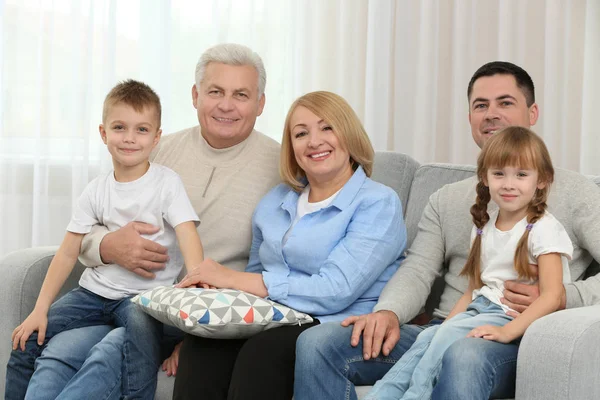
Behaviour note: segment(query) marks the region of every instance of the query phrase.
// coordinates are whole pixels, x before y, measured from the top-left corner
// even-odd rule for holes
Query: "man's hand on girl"
[[[516,311],[508,311],[507,315],[515,318],[521,313],[525,311],[540,295],[538,283],[528,284],[510,280],[505,282],[505,289],[503,293],[504,297],[500,299],[501,302]],[[566,309],[566,292],[563,285],[563,291],[561,297],[561,303],[559,310]]]
[[[539,287],[537,282],[530,284],[512,280],[505,281],[505,289],[503,293],[504,297],[500,299],[503,304],[516,311],[508,311],[507,315],[515,318],[532,304],[539,296]],[[538,266],[535,264],[529,264],[531,272],[537,277],[538,275]]]
[[[504,297],[499,300],[514,311],[508,311],[507,314],[514,318],[527,309],[539,296],[539,288],[538,283],[529,284],[511,280],[505,282],[505,289],[503,293]]]

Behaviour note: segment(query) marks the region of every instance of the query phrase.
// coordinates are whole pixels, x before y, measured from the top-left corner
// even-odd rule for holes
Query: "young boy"
[[[12,383],[28,381],[32,374],[35,360],[52,337],[62,331],[90,325],[110,324],[125,328],[123,383],[123,395],[130,399],[152,399],[156,388],[156,375],[160,360],[160,341],[162,337],[162,324],[139,310],[129,301],[132,296],[152,287],[174,284],[184,262],[189,271],[203,262],[203,248],[195,226],[199,221],[178,175],[166,167],[149,163],[149,155],[160,139],[161,104],[158,95],[148,86],[132,79],[116,85],[105,98],[100,134],[112,157],[114,170],[93,180],[85,189],[74,208],[73,215],[62,243],[51,263],[33,311],[12,333],[13,348],[7,369],[7,395]],[[164,270],[158,271],[154,279],[143,278],[116,264],[86,269],[79,282],[79,287],[52,303],[77,261],[83,236],[96,224],[104,225],[110,230],[116,230],[132,221],[144,222],[160,227],[160,231],[148,238],[168,247],[170,259]],[[177,248],[178,240],[181,254]]]

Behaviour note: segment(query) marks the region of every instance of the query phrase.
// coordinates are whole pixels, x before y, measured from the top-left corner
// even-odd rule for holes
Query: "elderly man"
[[[424,306],[436,276],[444,272],[445,285],[439,306],[431,323],[441,323],[467,287],[467,279],[459,276],[468,255],[472,222],[469,209],[475,198],[476,177],[442,187],[431,196],[420,221],[418,233],[403,263],[384,289],[373,313],[349,318],[341,324],[323,324],[306,331],[298,338],[296,363],[295,400],[356,399],[354,384],[367,385],[379,380],[414,342],[417,336],[426,326],[408,324]],[[446,352],[432,399],[480,399],[514,397],[518,343],[504,344],[483,339],[465,338],[452,345]],[[497,130],[510,125],[529,127],[537,122],[539,110],[535,102],[534,85],[529,75],[521,68],[508,62],[490,62],[476,71],[468,85],[469,117],[473,138],[479,147]],[[596,185],[577,173],[557,169],[548,208],[564,225],[576,249],[570,264],[572,279],[580,279],[593,258],[600,261],[600,192]],[[562,308],[589,305],[594,293],[600,293],[600,275],[566,285],[562,300]],[[507,281],[504,303],[518,311],[524,310],[539,294],[537,287]]]
[[[197,112],[199,125],[162,138],[151,159],[174,170],[181,176],[188,195],[201,221],[198,231],[202,239],[205,256],[242,272],[248,262],[251,239],[251,217],[255,207],[264,194],[279,182],[278,168],[279,144],[254,129],[256,118],[261,115],[265,102],[266,72],[261,58],[245,46],[234,44],[221,44],[206,50],[202,55],[196,67],[195,82],[191,89],[193,105]],[[23,398],[26,389],[28,397],[54,398],[60,395],[65,398],[119,398],[120,392],[119,381],[122,329],[115,330],[96,346],[92,348],[111,328],[102,326],[68,331],[52,340],[39,359],[28,390],[27,383],[34,369],[19,367],[20,385],[7,386],[6,392],[13,399]],[[81,261],[88,266],[116,264],[152,280],[155,270],[163,268],[168,256],[164,247],[141,236],[157,232],[158,227],[133,222],[118,230],[110,233],[105,226],[98,226],[86,237],[82,246]],[[175,374],[178,352],[177,346],[175,352],[163,365],[168,374]],[[150,355],[158,368],[163,358],[160,349],[153,349]]]

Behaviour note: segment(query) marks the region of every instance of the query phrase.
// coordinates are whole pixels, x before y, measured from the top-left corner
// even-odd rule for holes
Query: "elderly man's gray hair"
[[[214,46],[206,50],[201,56],[196,66],[195,77],[196,86],[199,90],[207,65],[212,62],[227,64],[227,65],[242,66],[248,65],[254,67],[258,73],[258,97],[260,98],[264,92],[266,84],[266,73],[263,62],[259,55],[247,47],[239,44],[231,43],[227,43]]]

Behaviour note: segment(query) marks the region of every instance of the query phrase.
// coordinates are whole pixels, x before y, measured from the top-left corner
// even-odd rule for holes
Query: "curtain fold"
[[[600,142],[594,115],[600,107],[600,2],[596,0],[551,1],[547,0],[452,0],[440,2],[433,0],[205,0],[0,0],[0,255],[25,247],[58,244],[63,237],[73,204],[89,180],[111,167],[111,160],[98,134],[104,96],[117,81],[130,78],[144,80],[160,94],[163,107],[163,131],[165,135],[198,123],[191,99],[195,65],[203,50],[221,41],[246,44],[262,56],[267,70],[266,107],[256,128],[280,141],[286,112],[295,97],[313,90],[331,90],[345,97],[360,117],[377,150],[403,151],[421,162],[474,163],[478,150],[470,136],[466,90],[471,74],[485,62],[502,59],[521,65],[532,75],[541,112],[534,130],[544,136],[556,165],[589,174],[600,174],[597,152]]]

